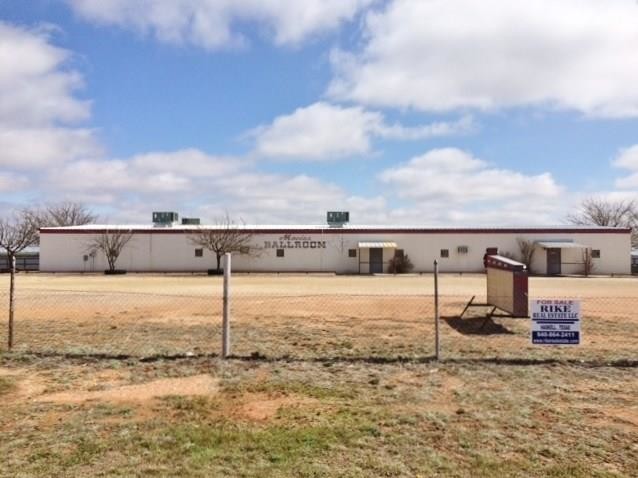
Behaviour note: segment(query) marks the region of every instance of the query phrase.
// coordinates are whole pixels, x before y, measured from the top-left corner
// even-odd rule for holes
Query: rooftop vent
[[[154,226],[161,227],[165,227],[170,226],[175,223],[179,221],[179,216],[177,212],[165,212],[159,211],[161,212],[153,212],[152,217]]]
[[[349,222],[349,211],[327,211],[327,223],[331,226],[339,227]]]

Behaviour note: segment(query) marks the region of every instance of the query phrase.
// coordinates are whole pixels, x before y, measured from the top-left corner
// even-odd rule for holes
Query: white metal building
[[[630,274],[630,230],[622,228],[570,226],[510,228],[432,228],[409,226],[357,226],[345,224],[337,226],[320,225],[308,226],[240,226],[252,234],[250,253],[234,253],[233,270],[248,272],[333,272],[345,274],[387,273],[389,260],[397,253],[407,254],[414,266],[414,272],[428,272],[433,270],[433,261],[437,258],[442,272],[483,272],[483,257],[487,248],[498,248],[499,252],[519,257],[517,239],[522,238],[535,243],[532,272],[536,274],[579,274],[583,272],[585,251],[592,255],[594,274]],[[92,255],[87,252],[90,237],[119,229],[133,232],[133,237],[118,259],[116,267],[133,272],[186,272],[205,271],[216,267],[215,254],[192,244],[190,239],[195,229],[215,227],[174,224],[132,226],[94,225],[40,229],[40,270],[48,272],[84,272],[103,271],[107,266],[102,254]]]

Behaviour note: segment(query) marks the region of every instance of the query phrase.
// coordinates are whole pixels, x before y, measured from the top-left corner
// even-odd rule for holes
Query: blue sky
[[[253,223],[322,223],[327,209],[350,210],[353,224],[410,223],[429,225],[503,225],[560,223],[586,197],[638,199],[638,6],[634,0],[541,0],[527,4],[507,1],[375,0],[200,0],[34,0],[0,2],[0,152],[0,202],[8,208],[65,200],[81,201],[98,212],[105,221],[148,222],[152,210],[167,209],[211,221],[225,213]]]

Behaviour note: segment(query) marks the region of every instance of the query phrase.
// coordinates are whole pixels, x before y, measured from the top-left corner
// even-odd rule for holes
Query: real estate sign
[[[531,337],[532,344],[543,345],[579,345],[581,337],[581,323],[580,300],[574,299],[535,299],[531,301],[531,318],[532,322]]]

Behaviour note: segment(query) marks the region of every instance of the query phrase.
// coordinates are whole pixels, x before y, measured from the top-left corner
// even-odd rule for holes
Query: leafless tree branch
[[[527,267],[528,274],[532,274],[531,266],[532,262],[535,252],[536,248],[536,244],[532,241],[522,238],[517,238],[517,242],[522,261]]]
[[[92,253],[102,252],[106,257],[110,272],[116,271],[116,263],[123,250],[132,239],[134,234],[129,230],[121,230],[108,230],[93,237],[87,244],[87,252]]]
[[[60,227],[81,225],[95,223],[97,219],[96,215],[81,203],[67,201],[48,205],[40,207],[31,207],[25,208],[21,211],[21,215],[32,224],[36,231],[43,227]]]
[[[239,252],[253,254],[256,252],[251,247],[251,242],[254,235],[250,232],[245,230],[231,219],[227,212],[224,217],[216,220],[213,227],[201,227],[189,234],[189,239],[192,244],[206,249],[214,253],[216,257],[217,272],[221,272],[221,259],[226,253]]]
[[[10,219],[6,218],[0,219],[0,248],[5,250],[10,259],[23,250],[28,247],[37,244],[38,231],[28,219],[21,215],[17,215]]]
[[[600,198],[593,197],[584,200],[581,204],[578,211],[567,216],[567,221],[576,225],[595,225],[600,226],[623,227],[632,229],[632,243],[633,247],[638,247],[638,203],[632,200],[620,201],[611,201]]]

